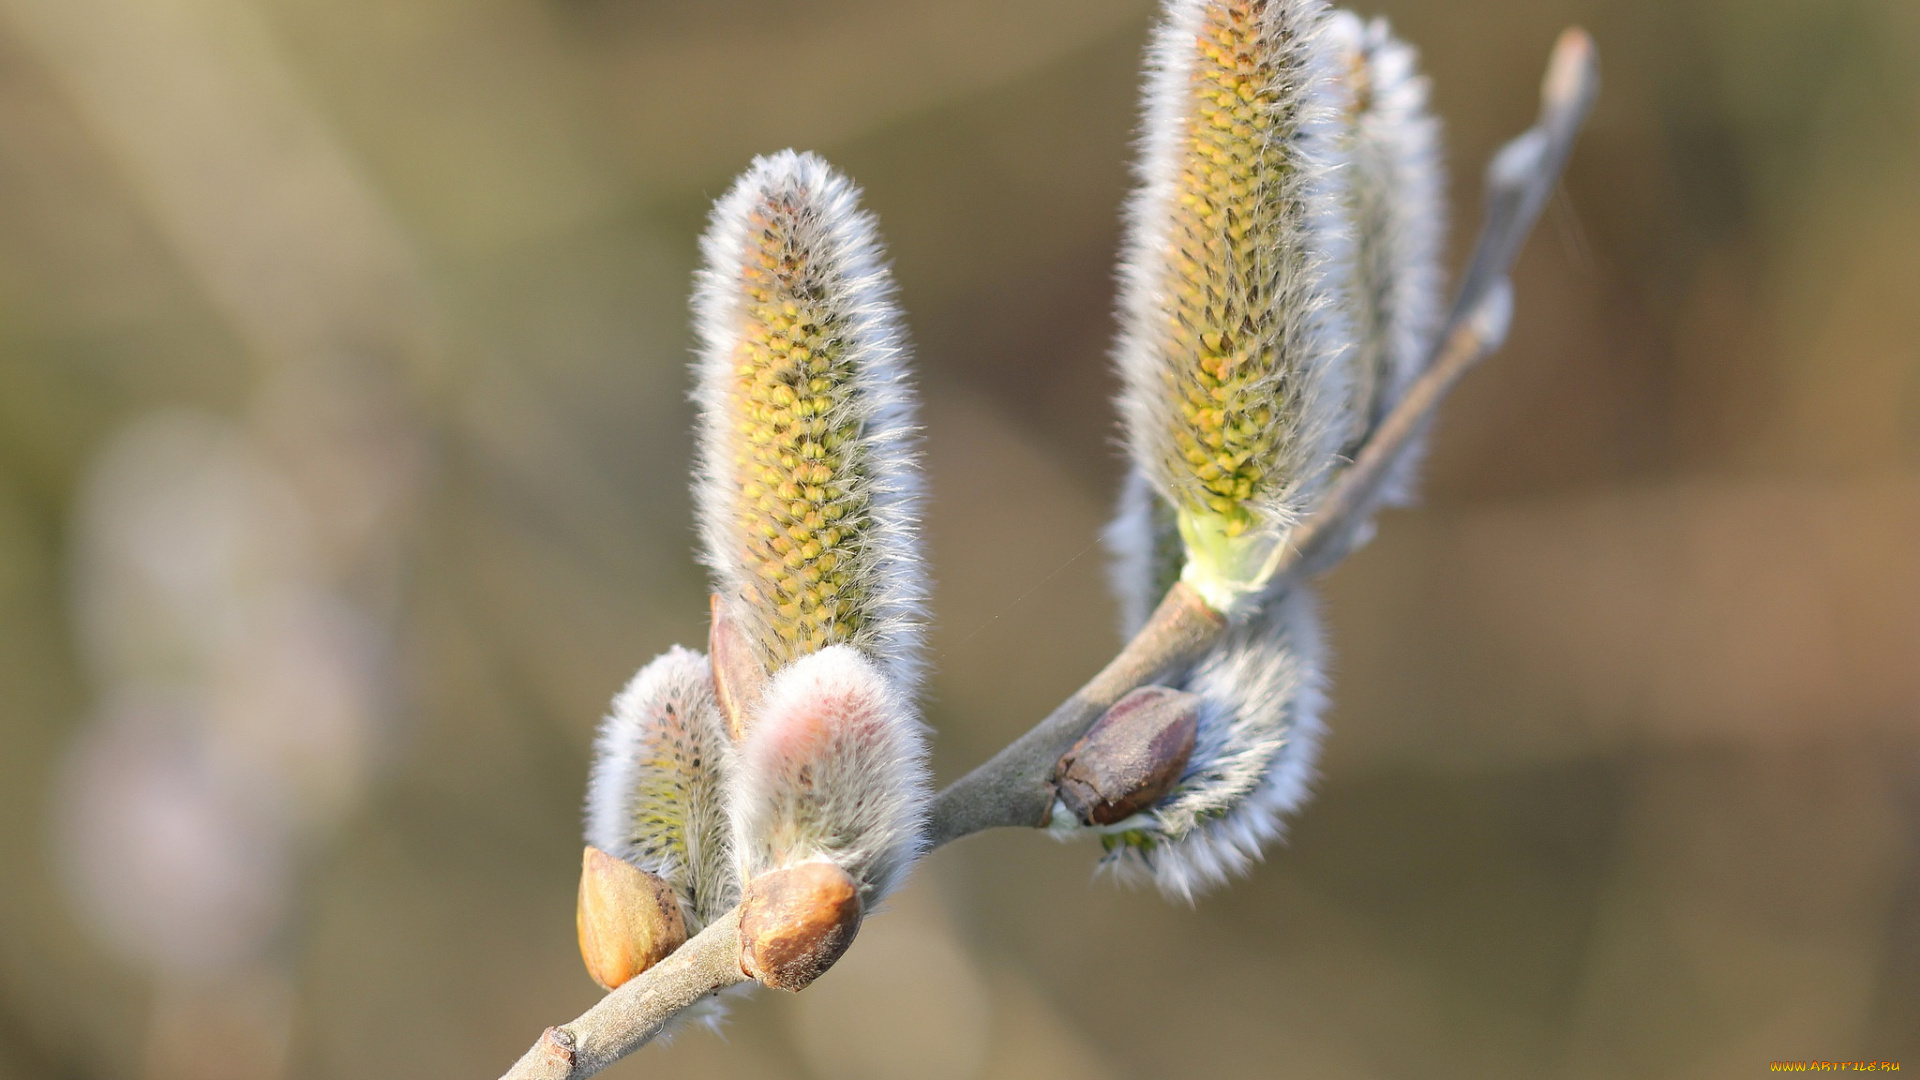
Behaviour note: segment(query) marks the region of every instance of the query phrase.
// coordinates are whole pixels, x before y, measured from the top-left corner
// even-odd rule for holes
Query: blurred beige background
[[[1095,538],[1118,477],[1104,349],[1146,0],[0,0],[0,1078],[489,1076],[596,998],[573,946],[572,908],[588,738],[608,697],[646,657],[704,636],[704,584],[690,552],[686,293],[706,204],[754,152],[819,149],[862,182],[894,252],[927,398],[936,619],[930,710],[943,778],[972,766],[1081,681],[1116,643]],[[612,1077],[1738,1077],[1783,1058],[1920,1060],[1920,5],[1904,0],[1397,0],[1374,7],[1423,50],[1454,169],[1456,262],[1472,233],[1481,163],[1532,118],[1539,69],[1559,28],[1579,21],[1598,39],[1606,86],[1564,186],[1519,266],[1513,339],[1445,408],[1422,510],[1400,513],[1323,588],[1336,652],[1333,727],[1318,797],[1255,876],[1187,910],[1089,878],[1094,852],[1019,833],[975,838],[935,855],[838,970],[799,998],[755,997],[718,1036],[696,1030],[614,1068]],[[197,889],[251,918],[191,922]]]

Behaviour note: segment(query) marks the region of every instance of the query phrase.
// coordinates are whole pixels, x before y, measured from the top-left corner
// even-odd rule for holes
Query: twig
[[[571,1024],[546,1029],[539,1041],[505,1075],[502,1080],[577,1080],[591,1076],[643,1045],[660,1032],[674,1016],[706,996],[747,980],[739,964],[739,909],[735,907],[704,929],[664,960],[612,992]]]
[[[1366,442],[1352,464],[1341,473],[1316,506],[1314,514],[1294,529],[1288,540],[1289,547],[1277,561],[1267,591],[1277,595],[1299,574],[1311,575],[1325,569],[1320,557],[1362,506],[1410,440],[1426,424],[1439,403],[1467,370],[1499,346],[1505,334],[1511,310],[1511,289],[1503,277],[1483,293],[1481,302],[1466,318],[1450,327],[1432,360]],[[1332,557],[1337,560],[1345,549],[1337,549]]]
[[[1482,307],[1488,293],[1506,280],[1521,248],[1558,183],[1576,137],[1599,92],[1598,56],[1590,36],[1582,28],[1570,27],[1557,39],[1541,88],[1541,110],[1534,126],[1505,145],[1489,164],[1486,176],[1485,219],[1441,340]]]
[[[1298,574],[1366,501],[1374,485],[1462,375],[1503,341],[1511,306],[1510,269],[1555,185],[1598,89],[1597,58],[1589,35],[1573,27],[1560,35],[1543,82],[1541,115],[1535,126],[1505,146],[1489,167],[1486,217],[1462,286],[1429,365],[1293,537],[1275,573],[1276,580]],[[1044,825],[1054,796],[1049,776],[1056,761],[1104,711],[1128,692],[1196,658],[1225,631],[1227,620],[1182,584],[1174,585],[1143,629],[1097,675],[1028,732],[935,797],[926,838],[929,849],[992,827]],[[747,980],[740,970],[737,908],[568,1025],[550,1029],[501,1080],[583,1080],[653,1038],[677,1013],[706,995]]]
[[[1054,796],[1049,774],[1058,760],[1100,715],[1127,693],[1201,655],[1224,631],[1228,621],[1182,583],[1176,583],[1144,626],[1102,671],[1028,732],[936,796],[930,816],[927,848],[936,848],[961,837],[996,827],[1018,826],[1039,827],[1046,823]]]

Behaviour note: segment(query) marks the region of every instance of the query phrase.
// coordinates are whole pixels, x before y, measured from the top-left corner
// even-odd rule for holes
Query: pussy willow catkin
[[[731,852],[729,825],[722,804],[728,738],[714,698],[710,667],[704,656],[676,646],[647,664],[616,697],[596,739],[586,802],[586,842],[666,881],[679,897],[688,927],[694,933],[733,904],[740,893]]]
[[[702,349],[697,369],[702,416],[697,496],[706,551],[722,600],[756,649],[771,678],[743,728],[727,790],[737,872],[743,883],[810,861],[832,862],[855,881],[865,902],[893,889],[917,853],[928,789],[924,732],[911,697],[917,674],[924,579],[915,532],[920,487],[912,448],[913,407],[904,375],[905,347],[873,219],[858,207],[858,191],[817,157],[789,152],[758,159],[714,208],[695,303]]]
[[[1126,633],[1135,631],[1174,579],[1183,576],[1212,600],[1233,605],[1254,559],[1273,551],[1270,539],[1365,442],[1422,368],[1439,309],[1439,246],[1445,218],[1436,132],[1412,50],[1392,37],[1385,24],[1302,4],[1173,3],[1155,42],[1149,133],[1133,223],[1133,255],[1165,282],[1156,293],[1134,278],[1122,353],[1134,460],[1108,537]],[[1249,866],[1284,826],[1283,816],[1305,799],[1321,730],[1324,654],[1311,595],[1296,581],[1285,596],[1260,595],[1240,607],[1243,620],[1192,666],[1165,681],[1200,697],[1199,738],[1174,790],[1135,820],[1105,831],[1106,866],[1124,876],[1148,878],[1169,895],[1188,898]],[[1314,87],[1312,71],[1328,73],[1318,99],[1331,113],[1332,155],[1296,162],[1292,147],[1265,140],[1253,120],[1284,129],[1289,69],[1295,86]],[[1314,568],[1321,569],[1364,539],[1373,507],[1407,497],[1416,449],[1406,454]],[[1235,274],[1265,258],[1317,267],[1293,304],[1259,286],[1278,274]],[[1282,181],[1255,181],[1275,175],[1335,197],[1330,219],[1312,217]],[[1344,178],[1307,185],[1316,163],[1339,162]],[[1312,92],[1297,91],[1294,109],[1311,108]],[[1179,254],[1152,262],[1154,244]],[[1332,304],[1342,317],[1314,321]]]
[[[849,644],[878,661],[905,687],[916,681],[924,577],[913,541],[920,487],[913,466],[913,404],[904,380],[905,344],[873,220],[858,208],[858,190],[814,155],[787,152],[758,159],[714,209],[694,302],[700,343],[697,396],[702,409],[696,494],[706,557],[724,601],[732,605],[769,672],[829,645]]]
[[[1348,280],[1349,249],[1340,219],[1344,201],[1342,93],[1325,28],[1327,8],[1316,0],[1171,0],[1151,45],[1138,187],[1129,205],[1118,358],[1124,384],[1120,404],[1130,452],[1155,490],[1174,508],[1189,551],[1187,578],[1210,599],[1225,604],[1250,582],[1326,481],[1346,432],[1349,330],[1340,292]]]
[[[1349,305],[1354,340],[1351,420],[1344,455],[1353,457],[1425,366],[1441,316],[1443,276],[1440,261],[1446,226],[1445,180],[1440,153],[1439,123],[1428,111],[1428,82],[1419,72],[1414,48],[1394,37],[1384,18],[1365,22],[1349,12],[1335,12],[1330,24],[1341,80],[1348,86],[1345,130],[1350,172],[1346,210],[1354,246]],[[1425,439],[1415,439],[1376,497],[1379,503],[1398,504],[1412,499],[1413,474]]]

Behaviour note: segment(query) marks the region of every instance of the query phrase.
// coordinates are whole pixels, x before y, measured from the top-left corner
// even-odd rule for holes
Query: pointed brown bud
[[[687,938],[684,917],[673,889],[666,881],[589,845],[584,851],[576,921],[582,957],[593,980],[608,991],[616,988],[674,952]]]
[[[709,650],[716,696],[732,739],[737,742],[744,738],[749,718],[765,691],[768,675],[737,617],[731,613],[723,596],[713,594],[710,601],[711,619]]]
[[[1155,685],[1136,689],[1112,706],[1056,764],[1054,779],[1060,801],[1085,825],[1111,825],[1150,807],[1169,792],[1181,776],[1196,744],[1200,696]]]
[[[765,873],[748,884],[740,904],[741,971],[770,987],[790,991],[802,990],[834,964],[850,945],[859,928],[863,912],[857,884],[845,871],[828,862],[808,862]]]

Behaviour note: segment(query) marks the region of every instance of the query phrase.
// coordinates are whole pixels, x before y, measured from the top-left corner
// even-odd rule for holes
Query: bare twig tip
[[[1596,48],[1590,33],[1575,25],[1564,30],[1556,41],[1542,85],[1542,100],[1551,108],[1564,108],[1591,94],[1598,80],[1598,60]]]

